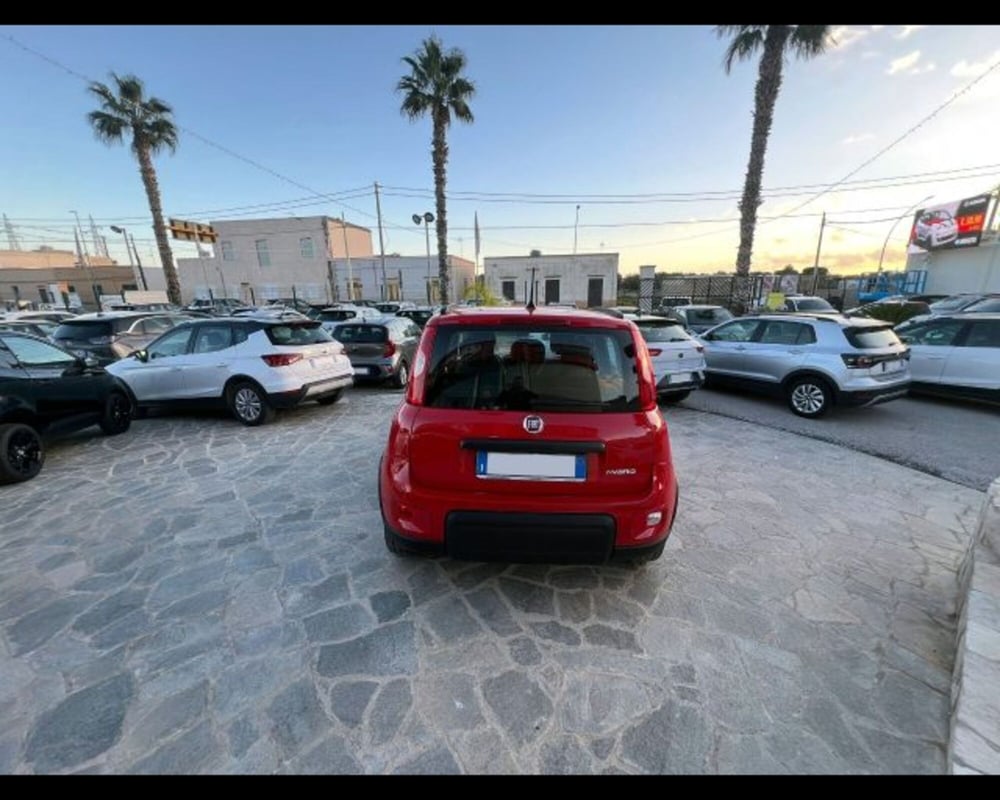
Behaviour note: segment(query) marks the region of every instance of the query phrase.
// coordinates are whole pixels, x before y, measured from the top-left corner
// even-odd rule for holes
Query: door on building
[[[588,307],[597,307],[603,305],[603,278],[589,278],[588,283],[588,290],[587,301]]]
[[[401,301],[401,289],[399,280],[395,278],[388,278],[386,286],[387,292],[387,300],[392,301]]]
[[[507,300],[513,302],[515,299],[515,294],[516,282],[513,280],[503,280],[501,286],[502,297]]]
[[[556,278],[549,278],[545,280],[545,303],[549,304],[560,303],[560,280]]]
[[[429,305],[434,305],[440,303],[440,299],[439,278],[433,278],[428,281],[427,287],[427,301]]]

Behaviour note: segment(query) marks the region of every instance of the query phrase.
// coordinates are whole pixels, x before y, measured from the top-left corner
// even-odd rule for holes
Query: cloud
[[[869,50],[863,52],[861,56],[862,60],[868,60],[879,57],[881,54],[881,52],[876,50]]]
[[[988,70],[1000,57],[1000,50],[996,50],[993,54],[981,61],[977,62],[969,62],[964,59],[953,66],[950,71],[950,74],[955,77],[966,78],[972,78],[980,76]]]
[[[851,134],[842,140],[842,144],[849,145],[870,140],[875,138],[875,134],[868,132],[860,134]]]
[[[917,75],[932,71],[937,67],[933,62],[921,66],[917,66],[921,56],[921,50],[915,50],[909,53],[891,61],[885,74],[892,75],[898,74]]]
[[[827,47],[832,50],[842,50],[848,47],[857,41],[867,36],[871,31],[868,29],[844,25],[832,27],[827,36]]]
[[[898,40],[902,40],[906,39],[914,33],[926,27],[925,25],[906,25],[901,27],[901,29],[898,33],[894,34],[894,38]]]

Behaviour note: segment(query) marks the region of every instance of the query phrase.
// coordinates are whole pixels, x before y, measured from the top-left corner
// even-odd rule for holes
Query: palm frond
[[[789,46],[798,58],[807,59],[823,54],[829,42],[830,25],[796,25],[790,37]]]
[[[127,121],[121,116],[103,111],[96,110],[88,113],[87,118],[97,139],[107,144],[113,144],[122,142],[124,135],[129,129]]]
[[[767,26],[718,26],[721,28],[725,27],[739,29],[731,32],[734,37],[727,48],[724,58],[724,64],[727,74],[731,71],[734,62],[746,60],[750,58],[759,50],[763,48]],[[719,31],[720,36],[724,35],[724,31]]]
[[[143,102],[144,84],[137,76],[130,74],[120,76],[112,71],[111,75],[117,86],[118,94],[120,98],[130,103],[139,104]]]
[[[173,113],[172,107],[160,98],[152,97],[143,104],[145,108],[149,113],[160,116],[169,115]]]
[[[172,153],[176,151],[178,143],[177,128],[171,120],[164,117],[160,117],[152,120],[145,126],[143,136],[149,147],[151,152],[155,154],[165,149]]]

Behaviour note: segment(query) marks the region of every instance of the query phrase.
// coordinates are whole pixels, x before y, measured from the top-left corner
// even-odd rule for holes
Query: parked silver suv
[[[849,317],[837,314],[772,313],[742,317],[715,327],[700,336],[705,346],[707,384],[729,384],[784,397],[792,411],[800,416],[814,418],[825,414],[832,405],[867,406],[905,396],[910,383],[909,350],[899,339],[889,323],[867,318]]]

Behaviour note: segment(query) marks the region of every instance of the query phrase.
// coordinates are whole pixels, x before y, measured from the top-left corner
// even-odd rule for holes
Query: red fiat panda
[[[406,398],[395,415],[379,470],[379,489],[386,545],[392,553],[444,553],[455,558],[517,562],[603,563],[613,559],[640,563],[660,557],[677,511],[677,487],[666,424],[657,406],[654,377],[643,337],[632,322],[593,312],[561,308],[466,308],[433,317],[425,328],[412,369]]]

